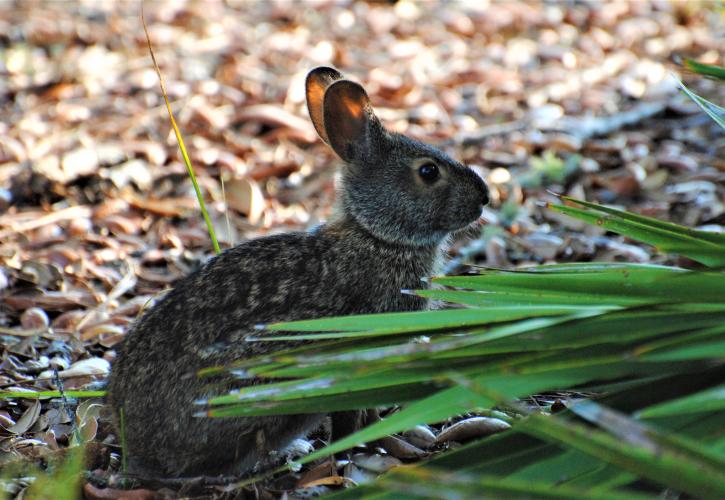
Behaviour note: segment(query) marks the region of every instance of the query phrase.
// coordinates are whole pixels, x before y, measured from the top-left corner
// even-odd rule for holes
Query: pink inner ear
[[[356,120],[361,120],[365,111],[363,107],[360,102],[343,99],[342,104],[346,109],[349,114],[350,118]]]
[[[370,147],[366,137],[370,123],[374,118],[367,94],[359,84],[346,80],[341,80],[332,84],[325,93],[323,108],[325,129],[330,141],[329,143],[335,152],[344,160],[351,161],[354,152],[360,148]]]
[[[323,104],[325,87],[318,84],[318,82],[308,84],[307,91],[307,105],[311,120],[316,130],[323,141],[329,144],[329,140],[324,127]]]

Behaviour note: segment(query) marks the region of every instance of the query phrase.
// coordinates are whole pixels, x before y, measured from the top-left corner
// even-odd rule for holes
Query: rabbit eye
[[[421,178],[426,182],[431,183],[438,179],[440,174],[438,168],[435,164],[431,163],[425,163],[419,167],[418,172]]]

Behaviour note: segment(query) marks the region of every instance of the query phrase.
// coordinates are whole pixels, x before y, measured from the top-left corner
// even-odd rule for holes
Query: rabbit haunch
[[[344,161],[334,219],[311,233],[291,233],[250,240],[210,260],[203,268],[185,278],[132,326],[112,368],[108,398],[118,425],[122,409],[129,473],[150,477],[164,476],[239,475],[269,465],[271,454],[320,425],[325,414],[212,419],[195,417],[197,400],[238,387],[261,383],[255,379],[240,380],[234,377],[198,378],[197,371],[208,366],[222,365],[291,347],[295,342],[248,342],[247,337],[260,335],[255,324],[340,315],[427,309],[426,299],[401,293],[402,289],[417,289],[426,285],[420,278],[431,275],[442,254],[441,246],[447,235],[474,222],[489,199],[486,186],[476,174],[435,148],[385,130],[373,112],[368,96],[360,85],[344,79],[335,69],[322,67],[314,70],[307,77],[306,86],[309,115],[319,135]],[[360,427],[362,411],[332,413],[332,439],[337,439]]]

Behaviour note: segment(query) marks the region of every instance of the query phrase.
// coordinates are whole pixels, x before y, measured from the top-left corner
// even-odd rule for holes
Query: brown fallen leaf
[[[7,305],[17,310],[22,310],[36,306],[48,311],[63,311],[75,308],[79,306],[84,307],[90,307],[95,306],[98,302],[96,298],[88,292],[82,291],[67,291],[63,292],[47,291],[48,292],[24,293],[3,297],[3,300]]]
[[[86,341],[90,341],[101,336],[106,337],[122,335],[125,332],[126,328],[118,325],[105,323],[107,324],[94,325],[90,328],[84,329],[81,335],[81,340]]]
[[[49,319],[47,313],[42,309],[38,307],[32,307],[27,309],[21,314],[20,319],[21,326],[25,329],[45,330],[49,324]]]
[[[421,458],[427,455],[428,453],[414,445],[406,441],[395,436],[388,436],[380,439],[380,445],[392,456],[401,459],[406,459]]]
[[[377,473],[383,473],[395,467],[402,465],[402,462],[398,459],[392,456],[387,455],[363,453],[358,453],[352,456],[352,461],[359,467]]]
[[[435,444],[436,437],[429,427],[423,425],[419,425],[404,432],[403,435],[406,441],[421,449],[425,449]]]
[[[297,138],[304,140],[305,142],[312,143],[317,140],[317,135],[309,121],[303,118],[293,114],[278,105],[268,104],[259,104],[243,108],[235,118],[238,121],[256,121],[273,126],[289,128],[297,133]]]
[[[15,424],[8,428],[7,430],[16,435],[21,435],[28,431],[33,426],[40,416],[41,408],[40,400],[36,400],[31,403],[29,407]]]
[[[183,273],[175,272],[161,272],[152,270],[145,267],[140,267],[137,272],[137,276],[141,279],[152,283],[165,284],[171,284],[180,279],[185,275]]]
[[[298,486],[298,489],[309,488],[320,486],[341,486],[347,484],[355,484],[352,480],[343,476],[336,475],[334,476],[330,476],[311,481],[302,485]]]
[[[622,174],[603,176],[605,175],[599,175],[593,176],[593,180],[598,184],[608,189],[614,193],[619,197],[633,198],[639,194],[642,187],[636,177],[628,172]]]
[[[458,422],[443,430],[437,437],[436,442],[441,443],[452,441],[463,441],[474,438],[488,436],[508,429],[512,426],[506,422],[499,419],[487,417],[473,417]]]
[[[297,488],[305,488],[308,484],[320,479],[332,476],[336,476],[338,469],[347,464],[347,461],[338,461],[332,458],[331,458],[305,472],[300,478],[297,483]]]
[[[178,217],[185,213],[188,204],[187,199],[143,199],[129,192],[124,192],[122,196],[125,201],[135,208],[146,211],[164,217]]]
[[[70,368],[58,372],[58,376],[61,378],[69,378],[91,376],[106,376],[110,371],[110,364],[106,359],[95,357],[78,361],[72,364]],[[41,379],[51,379],[54,375],[52,371],[44,371],[36,378]]]
[[[261,218],[266,206],[265,198],[257,182],[248,177],[238,179],[231,179],[225,183],[226,200],[228,205],[238,211],[246,215],[251,225],[256,225]]]
[[[0,226],[10,226],[9,229],[0,230],[0,240],[4,239],[16,233],[25,233],[42,227],[48,225],[55,224],[62,221],[85,217],[90,217],[92,213],[92,207],[82,206],[73,206],[50,213],[46,213],[35,211],[33,213],[6,215],[0,218]],[[19,219],[23,214],[25,217],[30,216],[30,219],[22,222],[16,222],[12,219]]]
[[[84,309],[72,309],[62,313],[51,322],[54,330],[63,332],[72,331],[76,328],[83,319],[87,316],[88,312]]]

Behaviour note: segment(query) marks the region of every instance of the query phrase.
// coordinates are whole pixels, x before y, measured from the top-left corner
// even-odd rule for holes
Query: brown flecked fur
[[[427,300],[399,292],[426,286],[420,279],[435,273],[447,235],[475,221],[489,198],[486,186],[476,174],[437,149],[386,131],[373,113],[369,100],[361,86],[343,78],[335,69],[321,67],[310,72],[306,83],[309,114],[321,138],[344,160],[335,218],[312,233],[291,233],[250,240],[210,260],[203,268],[187,277],[139,319],[129,331],[111,373],[108,398],[118,422],[119,409],[124,408],[126,449],[130,473],[145,476],[241,475],[266,462],[270,451],[283,449],[293,440],[317,428],[325,414],[213,419],[195,417],[194,401],[235,387],[233,379],[217,386],[195,376],[198,370],[280,350],[291,344],[278,342],[245,342],[246,336],[257,335],[255,324],[353,314],[427,309]],[[332,424],[348,432],[358,427],[359,413],[346,412]],[[430,183],[421,178],[418,168],[425,163],[436,164],[441,177]],[[236,380],[236,386],[255,382]]]

